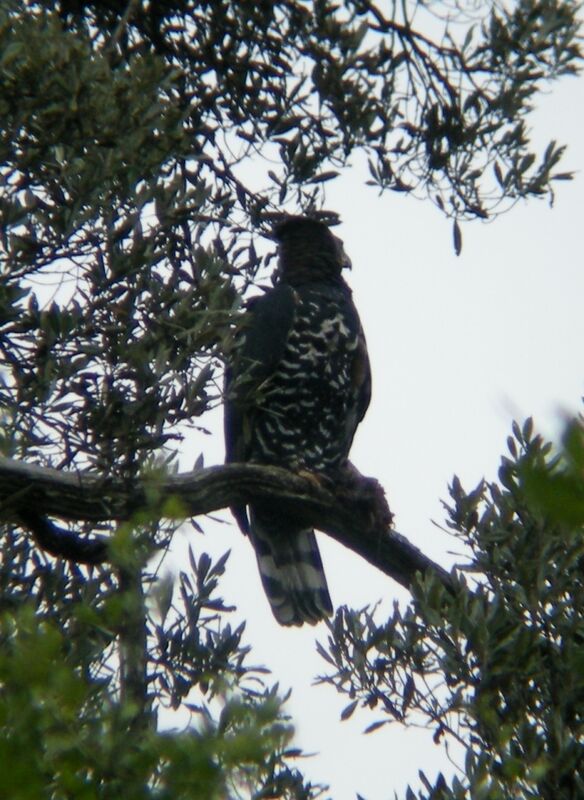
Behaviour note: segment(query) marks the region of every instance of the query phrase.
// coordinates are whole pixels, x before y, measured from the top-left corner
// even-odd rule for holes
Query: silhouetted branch
[[[52,555],[83,564],[92,565],[101,564],[108,560],[108,537],[100,536],[85,538],[74,532],[60,528],[44,515],[33,508],[22,507],[17,512],[16,519],[19,523],[30,530],[38,546]]]
[[[390,527],[392,518],[381,487],[375,480],[361,476],[353,469],[335,484],[309,475],[292,473],[281,468],[247,464],[228,464],[175,475],[150,475],[133,484],[87,472],[67,473],[0,457],[0,513],[3,518],[22,523],[32,531],[38,544],[56,555],[83,563],[99,563],[107,560],[107,541],[103,536],[87,540],[44,519],[45,514],[68,520],[101,521],[130,519],[133,513],[144,507],[159,509],[162,516],[164,504],[171,496],[181,502],[184,516],[198,516],[231,506],[248,503],[255,498],[274,498],[297,517],[340,542],[404,586],[410,587],[416,572],[433,571],[448,587],[453,583],[450,575]]]

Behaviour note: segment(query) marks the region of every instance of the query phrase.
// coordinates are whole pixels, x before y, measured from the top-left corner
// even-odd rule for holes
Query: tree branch
[[[139,509],[153,506],[163,514],[165,504],[171,496],[181,502],[185,516],[198,516],[231,506],[244,505],[256,499],[276,499],[284,512],[288,509],[296,517],[322,531],[350,549],[408,589],[416,573],[430,571],[437,575],[447,587],[453,586],[451,575],[390,527],[392,518],[381,487],[374,479],[363,478],[353,468],[335,484],[312,475],[293,473],[281,468],[248,464],[228,464],[175,475],[150,475],[133,484],[87,472],[65,472],[0,457],[0,517],[19,522],[32,530],[39,545],[56,555],[84,563],[99,563],[108,560],[106,539],[99,537],[87,540],[49,523],[44,532],[38,521],[47,515],[75,521],[104,521],[129,519]]]

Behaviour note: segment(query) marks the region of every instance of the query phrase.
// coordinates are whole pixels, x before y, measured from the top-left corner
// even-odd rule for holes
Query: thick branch
[[[181,501],[185,516],[197,516],[235,505],[242,505],[257,499],[275,499],[307,523],[322,531],[352,550],[408,589],[416,572],[433,571],[447,586],[452,585],[449,574],[391,528],[391,516],[381,488],[376,481],[348,472],[346,479],[333,485],[310,476],[299,475],[280,468],[247,464],[234,464],[212,467],[178,475],[150,476],[132,485],[87,472],[67,473],[0,457],[0,513],[3,518],[22,522],[32,529],[30,508],[34,508],[34,515],[45,514],[68,520],[102,521],[129,519],[137,509],[155,506],[162,514],[164,504],[171,496]],[[53,537],[62,534],[66,552],[59,552],[58,541],[53,538],[51,552],[87,563],[108,559],[103,538],[94,540],[97,554],[94,558],[74,558],[71,548],[75,535],[53,526]],[[77,539],[86,550],[93,543]],[[37,540],[43,546],[42,537],[35,532]]]

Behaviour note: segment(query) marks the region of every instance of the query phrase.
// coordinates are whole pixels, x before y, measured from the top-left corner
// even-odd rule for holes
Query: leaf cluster
[[[439,30],[422,3],[392,3],[384,13],[372,2],[261,3],[172,0],[152,4],[48,0],[28,3],[6,2],[0,11],[0,244],[4,269],[0,278],[0,355],[7,379],[0,400],[6,410],[7,447],[66,468],[94,466],[102,472],[130,476],[153,457],[172,460],[182,433],[219,400],[218,375],[242,294],[262,263],[254,242],[283,208],[314,210],[323,203],[325,187],[357,151],[368,155],[372,182],[381,189],[428,193],[451,217],[486,217],[500,202],[549,191],[563,149],[552,141],[539,163],[530,149],[525,121],[533,98],[546,81],[576,71],[580,60],[576,4],[562,0],[523,0],[509,11],[494,4],[470,20],[459,8]],[[460,229],[455,227],[455,245],[461,248]]]
[[[466,492],[457,478],[452,481],[447,525],[470,552],[470,560],[458,571],[458,587],[450,592],[434,579],[420,578],[414,593],[414,604],[403,613],[397,606],[389,620],[379,625],[371,612],[340,611],[331,627],[328,645],[319,649],[332,670],[322,679],[352,699],[342,716],[349,717],[359,705],[376,710],[376,719],[368,728],[369,732],[392,721],[428,726],[434,731],[434,742],[457,743],[465,754],[461,778],[455,777],[449,786],[441,775],[433,785],[422,775],[426,792],[411,793],[411,798],[580,798],[584,789],[584,635],[582,562],[583,552],[581,503],[583,454],[581,421],[574,422],[567,437],[571,450],[556,456],[528,422],[521,428],[517,424],[509,441],[510,457],[503,458],[499,483],[481,483],[474,491]],[[564,493],[565,510],[558,514],[556,501],[549,503],[558,481],[573,488],[572,494]]]
[[[178,592],[184,603],[154,603],[147,621],[148,637],[152,641],[148,681],[156,707],[149,721],[128,692],[119,694],[115,651],[110,647],[132,613],[130,606],[137,599],[117,588],[90,598],[87,586],[98,581],[81,581],[76,594],[69,583],[52,592],[62,600],[58,609],[50,608],[34,590],[40,579],[31,576],[29,596],[0,614],[0,759],[11,766],[0,774],[0,795],[21,800],[43,796],[59,798],[205,798],[279,797],[294,800],[311,800],[320,795],[320,789],[305,782],[293,762],[301,753],[288,745],[293,731],[282,709],[277,687],[264,684],[265,670],[246,665],[247,648],[242,646],[243,625],[234,631],[220,623],[219,612],[226,610],[216,594],[217,580],[224,570],[226,556],[214,565],[204,556],[198,562],[191,556],[194,579],[182,575]],[[183,711],[178,728],[170,709]],[[188,725],[183,724],[185,711],[189,717]]]

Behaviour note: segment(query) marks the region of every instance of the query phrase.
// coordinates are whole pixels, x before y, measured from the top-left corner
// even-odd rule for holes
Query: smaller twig
[[[118,23],[111,37],[107,43],[104,52],[113,51],[119,43],[124,32],[136,7],[139,5],[139,0],[129,0],[125,10]]]

